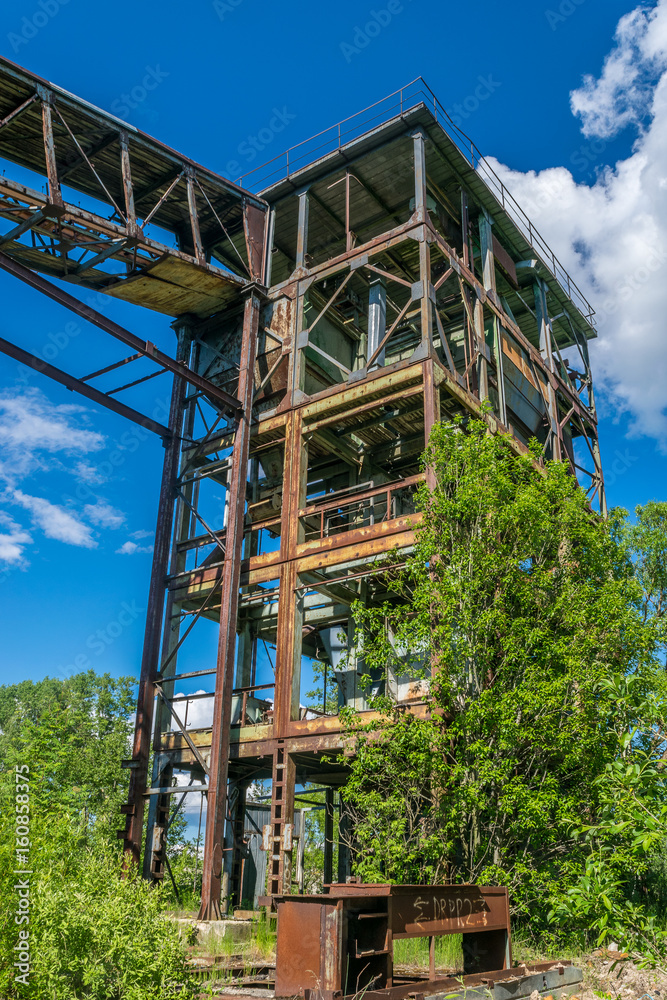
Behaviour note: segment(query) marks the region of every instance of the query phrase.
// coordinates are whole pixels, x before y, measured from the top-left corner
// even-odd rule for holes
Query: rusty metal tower
[[[163,878],[173,797],[199,793],[207,799],[201,916],[217,917],[230,899],[241,900],[245,789],[258,777],[271,780],[270,821],[264,830],[267,896],[289,892],[293,881],[295,788],[312,781],[327,789],[324,880],[333,877],[334,792],[345,776],[323,758],[342,748],[341,706],[352,705],[372,718],[359,678],[351,604],[382,601],[385,561],[409,553],[417,520],[412,495],[421,478],[419,458],[435,421],[482,412],[491,429],[508,432],[518,453],[535,437],[548,457],[566,461],[603,512],[604,494],[588,343],[595,335],[592,307],[473,144],[457,128],[421,79],[231,184],[122,122],[0,59],[0,156],[48,177],[47,195],[0,178],[0,216],[12,224],[0,240],[0,266],[92,322],[133,350],[118,366],[145,359],[174,375],[168,428],[92,388],[94,373],[82,381],[43,363],[3,340],[0,349],[162,435],[166,444],[141,673],[124,840],[126,850],[154,880]],[[172,316],[177,343],[174,357],[167,356],[34,272],[39,272]],[[401,674],[378,680],[415,713],[427,711],[428,683]],[[217,655],[197,660],[196,669],[178,668],[194,630],[204,627],[217,630]],[[194,729],[185,714],[198,698],[212,704],[212,721]],[[112,219],[75,204],[69,190],[106,204]],[[344,845],[337,850],[338,877],[350,870]],[[195,682],[205,689],[179,696],[178,687]]]

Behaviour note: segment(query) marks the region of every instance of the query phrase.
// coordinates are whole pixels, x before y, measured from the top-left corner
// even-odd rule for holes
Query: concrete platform
[[[241,920],[232,918],[210,921],[202,921],[190,918],[173,918],[175,923],[185,932],[189,932],[198,944],[203,944],[211,938],[224,939],[239,943],[250,942],[252,934],[252,920],[247,919]]]

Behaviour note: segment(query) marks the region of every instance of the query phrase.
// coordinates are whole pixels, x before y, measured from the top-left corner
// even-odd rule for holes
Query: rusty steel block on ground
[[[496,973],[511,969],[511,940],[507,890],[501,887],[461,886],[427,886],[349,883],[331,885],[326,895],[277,896],[278,929],[276,971],[276,997],[303,995],[310,990],[323,1000],[329,1000],[363,991],[402,989],[405,985],[422,992],[434,992],[440,986],[435,967],[435,939],[440,935],[463,934],[464,974]],[[429,978],[394,976],[393,943],[397,938],[430,938],[430,965]]]

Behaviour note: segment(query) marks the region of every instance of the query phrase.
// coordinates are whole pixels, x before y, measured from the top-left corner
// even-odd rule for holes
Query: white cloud
[[[596,90],[595,81],[584,83],[591,101],[583,117],[592,134],[602,134],[616,112],[620,121],[639,120],[643,108],[649,118],[629,157],[604,170],[593,184],[577,183],[565,167],[522,173],[490,159],[494,168],[551,246],[598,313],[598,340],[591,345],[591,355],[598,388],[604,388],[606,412],[631,413],[631,434],[654,436],[667,451],[667,343],[664,321],[667,310],[667,60],[667,0],[661,0],[649,14],[641,8],[621,20],[618,44],[632,46],[639,67],[620,57],[608,57]],[[639,97],[638,82],[662,60],[663,72]],[[632,107],[613,103],[623,86],[624,72],[634,94]]]
[[[79,480],[89,485],[101,485],[107,481],[105,476],[101,474],[96,467],[84,462],[78,462],[75,467],[75,474]]]
[[[32,537],[7,514],[0,511],[0,562],[13,566],[19,566],[23,561],[23,552],[25,546],[32,543]]]
[[[83,510],[86,517],[94,524],[100,527],[114,529],[121,527],[125,521],[125,515],[102,499],[98,499],[95,504],[89,504],[84,506]]]
[[[649,107],[655,76],[664,69],[667,52],[667,10],[661,1],[653,9],[639,7],[619,19],[615,35],[616,45],[606,58],[600,78],[585,75],[582,87],[571,93],[571,110],[581,118],[583,135],[610,138],[628,125],[641,123]]]
[[[31,513],[34,523],[41,528],[45,535],[50,538],[79,547],[92,548],[96,547],[97,543],[93,537],[90,528],[79,520],[76,515],[65,508],[51,503],[45,499],[25,494],[16,489],[11,495],[14,502],[18,504]]]
[[[194,700],[188,699],[187,704],[187,720],[186,729],[208,728],[212,726],[214,701],[213,695],[209,698],[198,698]],[[186,718],[186,701],[176,702],[174,707],[181,721],[185,724]],[[205,693],[203,689],[195,692],[197,695]],[[184,697],[183,692],[174,696],[180,698]]]
[[[73,404],[55,405],[36,387],[22,387],[0,392],[0,484],[4,484],[5,490],[0,496],[0,503],[18,505],[30,513],[33,525],[43,531],[46,536],[78,547],[94,549],[97,544],[91,525],[104,529],[119,529],[125,522],[125,515],[102,498],[95,498],[79,512],[71,500],[58,504],[34,495],[22,485],[30,475],[58,472],[72,475],[80,482],[95,486],[106,480],[86,457],[105,447],[105,436],[86,427],[87,413],[83,407]],[[21,563],[24,547],[32,542],[30,531],[13,521],[8,514],[0,512],[0,529],[4,525],[6,529],[0,532],[0,561],[10,564]]]
[[[130,536],[132,539],[139,540],[153,536],[153,532],[146,530],[142,530],[133,531]]]
[[[116,554],[127,555],[131,555],[141,553],[150,553],[154,550],[152,546],[139,546],[135,541],[128,540],[121,545],[116,551]]]
[[[87,411],[76,405],[53,405],[37,388],[27,388],[19,391],[6,391],[0,394],[0,444],[2,451],[0,462],[0,477],[12,486],[35,470],[46,468],[44,456],[61,453],[68,456],[86,454],[100,450],[104,445],[105,439],[103,435],[83,428],[81,415]]]

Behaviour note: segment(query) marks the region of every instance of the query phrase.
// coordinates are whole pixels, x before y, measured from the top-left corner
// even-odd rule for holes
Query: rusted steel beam
[[[17,239],[24,233],[45,219],[45,215],[41,208],[38,211],[30,215],[9,232],[0,237],[0,247]]]
[[[432,358],[423,363],[424,401],[424,427],[425,445],[428,445],[432,429],[440,420],[440,395],[439,388],[434,379],[434,368]],[[433,470],[429,468],[426,472],[426,481],[430,489],[434,489],[436,485]]]
[[[265,257],[264,253],[267,213],[252,202],[245,201],[243,211],[244,233],[251,280],[264,283],[264,275]]]
[[[165,426],[118,401],[71,375],[45,362],[4,339],[0,337],[0,351],[10,357],[72,390],[77,392],[94,402],[138,424],[148,430],[166,439],[170,437],[170,430]]]
[[[182,361],[173,358],[158,349],[152,344],[131,333],[112,320],[93,309],[52,283],[6,255],[0,251],[0,267],[72,311],[159,365],[193,385],[216,402],[234,411],[238,411],[242,405],[239,401],[192,370]]]
[[[188,205],[192,238],[195,258],[202,265],[206,263],[206,257],[201,237],[195,187],[194,177],[191,171],[188,171],[186,175]]]
[[[253,287],[245,300],[238,390],[243,409],[238,422],[233,448],[226,533],[226,546],[221,596],[219,641],[217,658],[210,774],[206,824],[200,919],[219,919],[222,878],[232,697],[236,654],[236,633],[246,497],[246,486],[250,439],[254,368],[259,324],[260,301],[257,289]]]
[[[61,207],[63,203],[57,166],[51,107],[49,97],[45,94],[42,98],[42,111],[43,133],[46,167],[49,189],[49,201],[52,205]]]
[[[83,274],[96,267],[101,263],[110,257],[116,254],[126,246],[126,240],[119,240],[117,241],[109,241],[104,249],[93,258],[89,258],[75,268],[73,273],[78,275]]]
[[[0,120],[0,129],[4,127],[14,120],[33,103],[38,99],[38,94],[34,94],[23,102],[12,111],[4,117],[6,118]]]
[[[9,206],[0,203],[0,216],[11,209],[11,218],[15,217],[14,200],[26,203],[25,217],[32,213],[33,206],[42,206],[45,216],[59,216],[66,219],[57,231],[61,238],[78,247],[88,246],[92,235],[126,240],[129,234],[125,224],[118,224],[68,202],[56,208],[44,194],[0,176],[0,195],[10,200]],[[188,263],[196,263],[192,255],[140,234],[134,252],[141,255],[134,261],[134,254],[119,255],[121,259],[146,266],[155,263],[154,253],[163,254]],[[229,270],[223,270],[207,262],[206,271],[239,288],[247,285],[248,279],[233,272],[233,267]],[[47,229],[46,235],[53,238],[57,232]],[[158,205],[148,215],[153,215]],[[38,230],[43,231],[41,224]],[[142,224],[147,224],[148,218]]]
[[[165,597],[165,581],[169,564],[172,525],[176,495],[175,488],[180,450],[180,434],[185,400],[186,384],[184,378],[175,377],[173,383],[169,419],[169,428],[172,436],[165,452],[160,492],[149,592],[132,755],[133,766],[131,770],[128,794],[126,827],[123,833],[125,854],[128,863],[139,864],[142,838],[144,810],[144,796],[148,783],[148,770],[155,697],[155,682],[158,676]],[[189,352],[190,337],[186,328],[180,328],[177,363],[184,365]]]
[[[121,172],[124,192],[125,204],[125,209],[128,233],[134,234],[137,229],[137,225],[131,171],[129,137],[126,131],[120,133],[121,163]]]
[[[296,270],[305,269],[305,264],[307,251],[308,239],[309,203],[309,193],[307,188],[299,192],[298,199],[297,245],[296,254]]]

